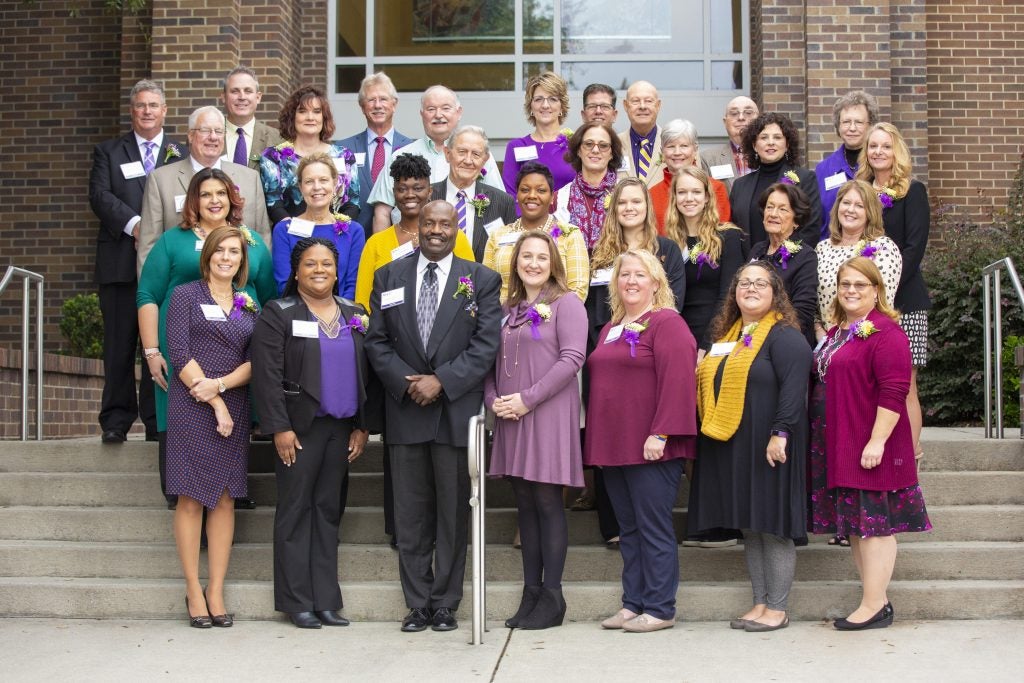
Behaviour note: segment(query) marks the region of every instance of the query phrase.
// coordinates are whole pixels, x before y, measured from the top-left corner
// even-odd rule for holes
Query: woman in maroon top
[[[912,435],[906,405],[911,369],[910,347],[906,335],[899,326],[896,313],[888,304],[882,275],[872,260],[858,256],[842,264],[837,275],[838,289],[831,316],[840,323],[830,329],[816,357],[816,371],[824,387],[824,442],[826,482],[812,477],[812,532],[848,535],[862,583],[862,600],[854,612],[833,624],[839,631],[889,627],[895,615],[886,593],[893,572],[897,548],[895,533],[927,530],[931,528],[917,476]],[[818,442],[812,444],[811,460],[822,450],[819,427],[814,428]],[[815,393],[818,405],[811,420],[820,424],[820,390]]]
[[[659,259],[646,250],[627,250],[614,261],[610,291],[611,319],[601,332],[595,349],[587,361],[590,383],[583,463],[602,467],[606,488],[620,526],[620,550],[623,560],[623,608],[602,623],[602,627],[644,633],[674,626],[675,600],[679,579],[677,544],[673,524],[673,510],[685,460],[695,457],[696,420],[695,391],[696,342],[682,318],[674,309],[674,297]]]

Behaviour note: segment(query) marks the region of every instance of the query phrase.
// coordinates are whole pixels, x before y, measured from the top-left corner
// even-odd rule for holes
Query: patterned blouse
[[[590,280],[589,259],[585,241],[581,231],[578,227],[559,222],[550,218],[544,229],[555,238],[566,272],[567,286],[585,303]],[[482,264],[495,271],[501,276],[502,282],[500,298],[503,303],[507,299],[512,253],[519,233],[524,232],[520,219],[513,223],[494,230],[488,238]]]
[[[818,243],[815,250],[818,258],[818,308],[820,319],[828,323],[823,326],[829,328],[830,310],[837,294],[837,277],[840,266],[846,261],[860,254],[857,247],[863,250],[866,246],[858,244],[845,246],[832,244],[831,240],[827,239]],[[868,244],[876,249],[871,257],[880,270],[886,289],[886,296],[889,306],[893,306],[897,287],[899,283],[902,270],[902,256],[900,250],[891,239],[883,235]]]
[[[283,201],[294,206],[300,205],[303,201],[296,174],[297,167],[301,158],[295,151],[292,142],[285,141],[276,146],[267,148],[260,159],[260,173],[267,205],[272,206]],[[331,142],[327,154],[335,159],[343,159],[344,163],[339,165],[339,196],[333,208],[342,207],[350,201],[358,202],[359,195],[358,176],[354,171],[356,159],[352,152],[337,142]]]

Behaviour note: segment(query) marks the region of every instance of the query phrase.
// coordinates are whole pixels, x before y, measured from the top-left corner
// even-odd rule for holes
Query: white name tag
[[[509,246],[513,245],[518,241],[520,234],[518,231],[515,231],[504,234],[498,238],[498,246]]]
[[[332,159],[333,160],[337,170],[342,173],[347,172],[348,168],[343,157],[337,157]]]
[[[201,252],[204,246],[204,240],[196,240],[194,248],[196,252]]]
[[[714,343],[709,351],[708,355],[713,356],[725,356],[731,353],[736,346],[736,342],[725,342],[723,343]]]
[[[499,218],[485,224],[484,228],[488,237],[496,230],[504,226],[503,220]]]
[[[309,338],[315,339],[319,337],[318,325],[315,321],[293,320],[292,327],[292,336],[296,337]]]
[[[390,254],[392,262],[393,261],[399,260],[413,253],[415,249],[412,242],[410,241],[391,250]]]
[[[186,198],[186,195],[175,195],[174,199],[175,212],[180,214],[183,209]]]
[[[615,341],[621,337],[624,327],[621,323],[620,325],[613,326],[609,331],[604,343],[610,343]]]
[[[360,167],[365,165],[366,153],[362,152],[354,152],[355,160],[355,164]]]
[[[732,166],[729,164],[710,166],[710,171],[713,179],[721,180],[735,177],[734,176],[734,172]]]
[[[538,151],[535,145],[514,148],[514,153],[515,161],[522,162],[530,160],[534,160],[538,158]]]
[[[297,218],[292,218],[289,224],[287,232],[290,234],[305,238],[306,237],[311,237],[315,226],[313,222],[308,220]]]
[[[381,296],[381,308],[385,309],[399,305],[404,303],[404,287],[383,292]]]
[[[220,306],[216,304],[199,304],[203,312],[205,319],[209,321],[224,321],[227,319],[224,312]]]
[[[847,180],[846,174],[842,172],[837,173],[827,177],[824,182],[824,186],[826,191],[832,190],[844,184]]]
[[[612,272],[612,268],[602,268],[592,272],[591,286],[605,285],[609,284]]]
[[[130,179],[145,176],[145,171],[141,161],[135,161],[129,163],[121,164],[120,166],[124,179]]]

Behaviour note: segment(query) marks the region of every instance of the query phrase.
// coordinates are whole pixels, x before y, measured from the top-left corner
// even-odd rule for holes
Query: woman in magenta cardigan
[[[815,358],[817,374],[824,387],[824,443],[812,444],[812,460],[824,447],[826,481],[812,481],[812,532],[849,536],[862,587],[862,600],[855,611],[833,623],[837,630],[858,630],[890,626],[895,613],[886,595],[897,555],[896,533],[931,529],[917,475],[913,441],[906,405],[911,369],[910,347],[906,335],[899,326],[896,313],[888,304],[882,275],[872,260],[857,256],[841,265],[837,278],[838,289],[831,318],[839,323],[829,330]],[[818,390],[813,432],[820,438],[820,394]]]

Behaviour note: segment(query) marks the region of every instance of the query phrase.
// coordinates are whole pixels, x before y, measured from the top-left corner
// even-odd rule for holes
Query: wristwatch
[[[227,388],[222,379],[223,378],[219,378],[217,379],[218,385],[218,390],[220,394],[223,394],[226,390]]]

